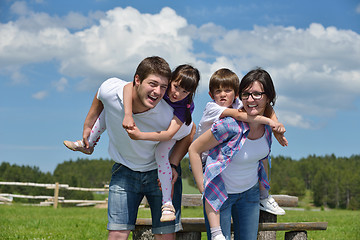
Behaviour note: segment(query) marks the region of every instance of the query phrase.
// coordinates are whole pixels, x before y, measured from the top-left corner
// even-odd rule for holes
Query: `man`
[[[180,161],[186,153],[195,132],[194,128],[184,130],[183,139],[177,142],[170,157],[170,163],[177,167],[173,168],[174,199],[173,200],[176,211],[176,220],[171,222],[160,222],[162,199],[162,195],[157,182],[157,166],[155,160],[155,149],[158,142],[152,141],[135,141],[130,139],[121,124],[124,117],[123,96],[123,88],[128,83],[116,78],[112,78],[107,80],[101,85],[85,120],[83,134],[84,143],[88,146],[87,138],[90,134],[91,129],[101,111],[104,110],[107,131],[109,136],[109,153],[112,159],[116,162],[112,169],[112,175],[109,190],[108,213],[108,221],[109,239],[127,239],[131,230],[135,228],[138,207],[144,195],[147,199],[152,213],[152,229],[156,239],[175,239],[175,232],[181,230],[180,216],[182,184],[177,171],[180,171]],[[171,73],[168,63],[160,57],[148,57],[140,63],[134,76],[132,91],[132,102],[133,118],[138,128],[142,131],[152,132],[166,130],[173,116],[173,109],[162,99],[168,86]]]

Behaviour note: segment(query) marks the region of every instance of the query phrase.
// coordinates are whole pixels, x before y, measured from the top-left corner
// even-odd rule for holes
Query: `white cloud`
[[[119,76],[127,80],[131,80],[135,69],[140,60],[147,56],[158,55],[167,59],[173,69],[178,64],[191,63],[201,71],[201,90],[207,92],[208,80],[213,72],[219,68],[226,67],[235,71],[241,80],[242,75],[258,65],[269,71],[274,80],[279,97],[277,105],[284,114],[284,118],[290,123],[303,128],[309,127],[309,119],[314,116],[318,118],[332,116],[341,108],[349,108],[360,91],[360,35],[350,30],[344,30],[315,23],[304,29],[300,28],[279,26],[255,26],[250,32],[239,29],[228,30],[221,26],[209,23],[199,27],[188,24],[186,20],[171,9],[166,7],[156,14],[144,14],[133,8],[116,8],[106,12],[91,13],[87,16],[72,12],[63,17],[51,16],[45,13],[36,13],[29,10],[23,1],[13,5],[12,10],[21,16],[16,21],[0,24],[0,68],[14,69],[13,74],[14,83],[22,79],[19,66],[56,60],[59,64],[59,72],[67,77],[81,78],[80,88],[97,87],[106,77]],[[52,84],[59,91],[63,91],[67,85],[67,79],[63,78]],[[46,90],[32,95],[37,99],[43,99],[47,94]],[[335,97],[343,100],[338,102]]]
[[[66,78],[62,77],[59,81],[55,81],[54,80],[53,85],[59,93],[60,92],[61,92],[65,90],[65,89],[68,85],[68,80]]]
[[[48,96],[48,92],[46,91],[40,91],[32,95],[33,98],[39,100],[41,100]]]

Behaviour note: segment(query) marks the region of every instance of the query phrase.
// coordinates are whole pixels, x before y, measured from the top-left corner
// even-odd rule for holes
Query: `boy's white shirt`
[[[223,112],[228,107],[224,107],[219,105],[213,101],[212,102],[208,102],[206,106],[201,119],[198,125],[198,127],[195,138],[196,138],[211,128],[212,124],[217,120],[218,120]],[[243,105],[241,101],[240,101],[237,97],[232,105],[232,108],[236,109],[240,109]]]
[[[197,131],[195,137],[195,139],[208,130],[209,130],[214,122],[219,119],[224,110],[228,109],[227,108],[219,105],[214,101],[210,101],[212,102],[208,102],[205,108],[201,119],[198,125]],[[232,108],[237,109],[239,109],[243,107],[243,105],[241,101],[240,101],[237,97],[232,105]],[[203,163],[206,162],[206,159],[208,155],[208,151],[202,153],[202,159]]]
[[[133,170],[143,172],[156,169],[157,165],[155,161],[155,150],[158,142],[156,141],[132,140],[122,126],[122,122],[124,117],[123,94],[123,88],[129,82],[116,78],[110,78],[103,83],[99,88],[97,98],[102,102],[104,106],[106,126],[109,137],[109,147],[108,149],[110,157],[116,162],[120,163]],[[142,113],[133,114],[133,118],[138,128],[143,132],[150,132],[163,131],[167,129],[173,117],[173,108],[162,99],[154,108]],[[189,131],[183,131],[177,134],[177,139],[181,139],[187,135]]]

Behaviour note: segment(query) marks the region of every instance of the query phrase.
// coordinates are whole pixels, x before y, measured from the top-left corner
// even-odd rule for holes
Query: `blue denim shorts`
[[[169,222],[160,222],[162,201],[162,193],[159,188],[158,183],[157,169],[146,172],[140,172],[134,171],[118,163],[115,163],[112,168],[112,175],[109,187],[108,210],[108,221],[107,230],[134,230],[139,206],[144,196],[146,197],[150,207],[152,216],[152,232],[155,234],[166,234],[176,232],[182,230],[180,219],[181,217],[181,196],[182,192],[181,173],[181,169],[179,166],[178,169],[179,177],[174,187],[173,204],[176,211],[176,220]]]

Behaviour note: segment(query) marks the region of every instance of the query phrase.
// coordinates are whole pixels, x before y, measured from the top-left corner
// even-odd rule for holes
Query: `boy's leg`
[[[269,195],[269,190],[264,187],[264,184],[261,183],[261,181],[265,181],[261,178],[260,179],[259,189],[260,191],[260,210],[261,210],[277,215],[284,215],[285,211],[280,207],[279,207],[277,203],[271,195]],[[268,174],[268,161],[269,160],[266,159],[262,160],[263,166],[263,168],[260,168],[261,173],[260,176],[266,174],[266,176],[270,176]]]
[[[217,239],[223,239],[225,240],[225,238],[223,235],[220,225],[220,211],[217,211],[217,213],[205,199],[205,209],[208,219],[210,227],[211,237],[212,240]]]

